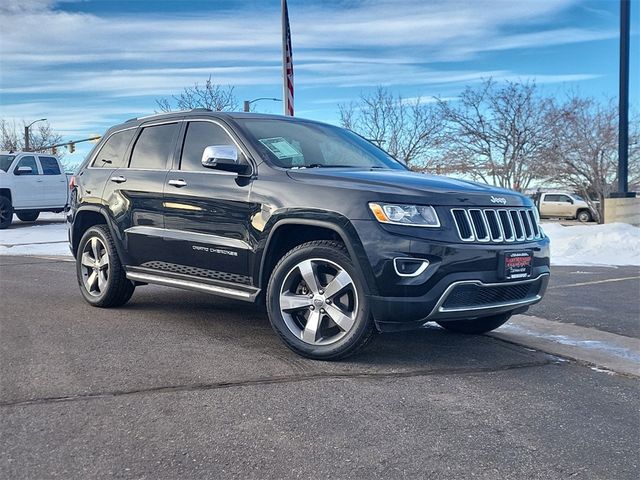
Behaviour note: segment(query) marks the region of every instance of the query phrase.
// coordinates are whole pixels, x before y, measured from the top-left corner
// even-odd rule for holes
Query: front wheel
[[[87,302],[94,306],[107,308],[121,306],[129,300],[134,292],[135,286],[126,276],[125,271],[118,257],[112,237],[106,225],[98,225],[88,229],[80,240],[76,257],[77,280],[82,294]]]
[[[465,334],[474,334],[476,335],[483,334],[498,328],[507,322],[511,318],[511,313],[497,315],[471,320],[441,321],[435,322],[445,329],[453,332]]]
[[[592,220],[592,216],[590,212],[586,210],[583,210],[578,213],[577,218],[580,222],[585,223],[591,222]]]
[[[267,307],[271,325],[290,349],[303,356],[320,360],[335,360],[352,354],[364,346],[373,336],[374,326],[362,276],[347,254],[344,245],[333,241],[313,241],[301,245],[288,252],[275,267],[267,288]]]
[[[6,196],[0,196],[0,229],[6,229],[11,225],[13,217],[13,209],[11,201]]]
[[[38,211],[23,211],[19,212],[16,212],[17,218],[24,222],[32,222],[36,221],[39,216],[40,212]]]

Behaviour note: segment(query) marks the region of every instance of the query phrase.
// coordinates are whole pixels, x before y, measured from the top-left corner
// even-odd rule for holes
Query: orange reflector
[[[374,215],[378,221],[383,222],[389,222],[388,218],[384,212],[381,206],[375,203],[370,203],[369,206]]]

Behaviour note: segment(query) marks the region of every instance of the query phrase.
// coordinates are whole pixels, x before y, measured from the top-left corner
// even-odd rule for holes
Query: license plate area
[[[501,275],[504,280],[513,280],[530,278],[532,274],[533,252],[531,251],[526,250],[522,251],[512,251],[501,253],[500,270]]]

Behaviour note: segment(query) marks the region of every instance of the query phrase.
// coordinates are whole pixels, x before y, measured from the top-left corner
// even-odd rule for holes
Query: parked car
[[[74,177],[69,218],[69,237],[81,293],[87,302],[98,307],[117,307],[129,301],[135,287],[149,283],[211,293],[235,299],[265,304],[272,327],[291,350],[314,359],[342,358],[363,346],[376,331],[395,331],[419,328],[432,321],[451,331],[477,335],[495,329],[542,298],[549,278],[549,241],[538,226],[537,211],[529,198],[514,192],[472,182],[414,173],[376,146],[353,133],[331,125],[289,117],[196,110],[131,120],[108,130]]]
[[[545,192],[540,194],[538,202],[539,213],[542,218],[558,217],[563,218],[576,219],[582,222],[591,222],[596,217],[588,203],[582,199],[579,195],[573,193],[563,192]]]
[[[21,221],[35,221],[42,211],[59,212],[64,210],[67,204],[69,188],[66,176],[59,160],[53,155],[29,152],[2,152],[0,156],[0,229],[5,229],[11,225],[14,212]]]

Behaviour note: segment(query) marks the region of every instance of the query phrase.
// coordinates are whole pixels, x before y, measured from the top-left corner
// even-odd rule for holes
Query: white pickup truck
[[[579,195],[573,193],[563,192],[547,192],[541,193],[537,203],[541,218],[548,218],[552,217],[576,219],[582,222],[591,222],[595,217],[594,213],[588,203],[582,199]]]
[[[52,155],[29,152],[14,152],[8,153],[0,152],[0,229],[5,229],[11,225],[14,212],[21,221],[35,221],[41,212],[45,211],[54,212],[62,212],[68,204],[68,186],[67,177],[58,159]]]

